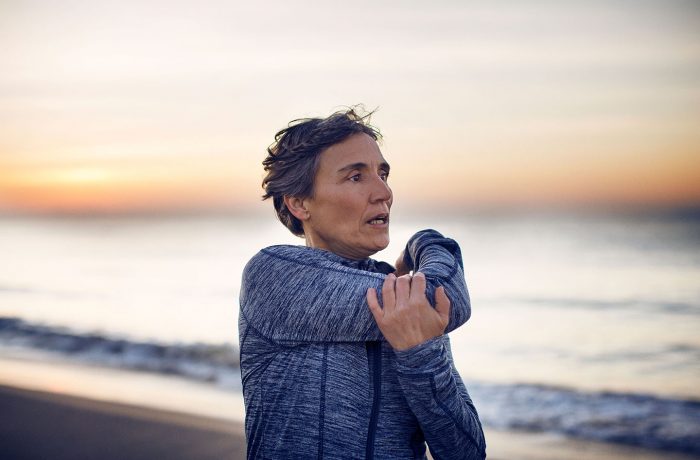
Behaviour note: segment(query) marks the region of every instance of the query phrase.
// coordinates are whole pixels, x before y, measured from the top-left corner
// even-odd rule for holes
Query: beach
[[[241,425],[224,420],[187,414],[45,392],[0,386],[0,403],[3,413],[0,423],[0,457],[7,459],[53,459],[57,460],[82,459],[166,459],[179,460],[196,459],[205,460],[245,458],[245,439]]]
[[[393,417],[405,416],[405,439],[424,439],[462,455],[466,441],[497,460],[700,460],[700,105],[700,1],[347,2],[149,1],[0,1],[3,43],[0,49],[0,337],[0,459],[237,459],[253,452],[264,459],[317,457],[314,453],[272,453],[267,447],[283,438],[329,455],[345,432],[355,436],[349,451],[389,452]],[[386,327],[368,304],[370,288],[381,294],[384,274],[370,273],[367,258],[425,275],[427,300],[436,308],[435,290],[442,285],[451,305],[445,329],[416,319],[415,314],[434,316],[417,288]],[[445,346],[392,352],[403,332],[413,346],[446,332]],[[256,449],[262,427],[250,416],[263,405],[264,448]],[[380,360],[366,350],[369,339],[380,342]],[[292,217],[290,197],[301,201],[304,213]],[[410,391],[407,376],[424,385],[425,391]],[[253,262],[279,260],[280,271]],[[440,232],[430,243],[416,235]],[[402,369],[402,354],[414,369]]]
[[[272,241],[283,241],[277,222],[232,218],[186,220],[158,219],[5,219],[0,249],[7,262],[0,265],[0,385],[4,385],[0,458],[96,458],[88,450],[99,449],[101,458],[235,458],[244,454],[243,434],[244,411],[238,354],[237,303],[242,268],[253,252]],[[440,229],[461,242],[473,313],[468,324],[450,334],[453,356],[484,425],[489,459],[698,459],[700,422],[697,362],[700,309],[697,281],[700,270],[697,235],[700,221],[659,216],[603,217],[595,218],[457,218],[440,221]],[[395,224],[396,245],[430,222]],[[394,247],[378,260],[387,260],[401,248]]]
[[[0,355],[0,406],[3,410],[0,420],[0,459],[36,459],[75,460],[101,458],[106,460],[167,458],[172,459],[245,459],[244,412],[240,393],[223,390],[209,384],[145,372],[127,371],[73,362],[34,352],[4,350]],[[654,450],[583,440],[547,433],[494,429],[485,425],[488,458],[500,460],[557,460],[566,459],[589,460],[689,460],[697,457]]]
[[[99,458],[107,460],[168,458],[174,460],[245,459],[245,440],[242,424],[229,420],[133,405],[0,385],[0,405],[3,409],[3,415],[0,419],[0,453],[3,459],[33,459],[74,460]],[[506,460],[552,460],[556,459],[605,460],[654,460],[659,459],[688,460],[694,457],[598,443],[579,441],[556,437],[524,433],[487,430],[488,458]]]

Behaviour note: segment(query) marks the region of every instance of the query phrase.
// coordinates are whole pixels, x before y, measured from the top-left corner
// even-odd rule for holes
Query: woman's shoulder
[[[361,269],[358,265],[366,264],[370,259],[363,261],[352,261],[327,250],[298,245],[294,245],[282,244],[269,246],[262,249],[251,258],[246,267],[247,271],[248,270],[263,266],[268,267],[276,267],[282,269],[299,269],[307,267],[326,270],[339,271],[346,273],[355,272],[359,272],[363,274],[369,274],[366,270]]]
[[[268,246],[262,249],[251,258],[247,265],[267,264],[284,265],[298,265],[315,266],[332,264],[334,255],[326,251],[299,245],[280,244],[282,245],[276,245]]]
[[[270,258],[283,260],[287,260],[291,262],[301,262],[311,260],[321,261],[326,259],[322,257],[321,251],[307,246],[286,244],[282,244],[278,245],[272,245],[261,249],[251,260],[256,259],[268,259]]]

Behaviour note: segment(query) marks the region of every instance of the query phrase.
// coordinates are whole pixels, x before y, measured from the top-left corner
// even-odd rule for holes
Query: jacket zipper
[[[379,408],[381,392],[381,342],[375,341],[370,342],[366,342],[366,347],[370,369],[372,373],[373,393],[373,401],[369,424],[366,451],[366,459],[370,460],[374,458],[374,444],[378,419]]]

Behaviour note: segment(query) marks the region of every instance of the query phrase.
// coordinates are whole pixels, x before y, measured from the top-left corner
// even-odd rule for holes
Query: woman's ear
[[[295,197],[284,195],[284,202],[286,206],[293,216],[302,221],[308,220],[310,214],[303,199]]]

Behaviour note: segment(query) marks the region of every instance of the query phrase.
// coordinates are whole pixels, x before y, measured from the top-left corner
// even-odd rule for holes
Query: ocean
[[[472,304],[472,317],[467,324],[451,334],[453,355],[485,426],[548,433],[700,455],[700,218],[697,213],[599,214],[462,214],[393,217],[392,244],[374,258],[393,263],[413,231],[432,227],[460,242]],[[0,217],[0,356],[22,350],[42,350],[61,359],[121,369],[143,371],[210,383],[231,392],[241,392],[237,345],[238,296],[242,269],[249,258],[264,246],[275,244],[303,244],[271,216],[244,216],[152,217]]]

